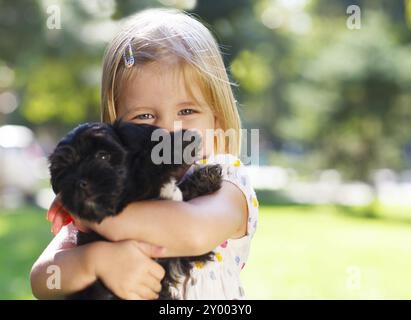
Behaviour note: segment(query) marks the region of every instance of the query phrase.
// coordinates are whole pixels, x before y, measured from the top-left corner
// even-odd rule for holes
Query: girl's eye
[[[133,119],[146,120],[151,119],[155,117],[151,114],[140,114],[142,115],[138,115]]]
[[[94,156],[97,158],[101,160],[107,161],[110,160],[110,154],[104,151],[100,151]]]
[[[179,115],[189,115],[194,113],[198,113],[197,112],[196,110],[187,108],[188,109],[184,109],[180,110]]]

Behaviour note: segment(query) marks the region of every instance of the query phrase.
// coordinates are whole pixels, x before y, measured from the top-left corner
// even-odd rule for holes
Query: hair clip
[[[129,43],[126,48],[123,54],[124,63],[126,68],[129,68],[133,66],[135,62],[135,61],[131,45],[131,43]],[[128,58],[127,55],[127,51],[128,53]]]

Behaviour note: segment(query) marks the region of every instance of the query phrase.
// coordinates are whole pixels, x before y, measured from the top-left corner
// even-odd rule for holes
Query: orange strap
[[[49,209],[47,213],[47,220],[51,222],[52,224],[51,231],[55,236],[60,231],[63,226],[68,224],[72,222],[73,220],[72,216],[69,213],[62,205],[58,197],[58,195],[54,200]]]

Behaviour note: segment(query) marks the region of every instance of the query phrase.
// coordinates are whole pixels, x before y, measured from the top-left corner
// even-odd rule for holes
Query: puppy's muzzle
[[[80,189],[82,193],[88,197],[92,195],[91,189],[90,187],[90,183],[85,179],[79,179],[77,183],[78,188]]]

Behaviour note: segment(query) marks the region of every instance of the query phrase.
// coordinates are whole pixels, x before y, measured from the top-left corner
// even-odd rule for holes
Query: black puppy
[[[106,217],[117,215],[131,202],[148,199],[170,199],[186,201],[198,196],[213,193],[221,187],[221,165],[194,165],[194,171],[177,186],[176,181],[190,166],[196,160],[200,140],[197,134],[189,132],[193,139],[186,141],[181,138],[187,130],[179,131],[180,143],[175,132],[168,133],[171,153],[168,159],[164,153],[158,155],[172,161],[156,165],[152,160],[152,151],[160,142],[152,137],[155,130],[163,130],[155,126],[144,124],[134,124],[130,122],[117,121],[112,125],[101,123],[86,123],[75,128],[62,139],[49,157],[52,190],[58,194],[64,207],[72,214],[82,219],[99,223]],[[215,255],[211,252],[201,256],[157,259],[166,271],[159,296],[161,300],[174,299],[170,290],[170,286],[176,286],[180,276],[189,276],[193,261],[200,261],[204,262],[212,260]],[[85,289],[68,297],[68,299],[118,299],[99,279],[97,282]],[[79,231],[77,237],[77,245],[82,245],[93,241],[106,240],[94,232],[84,233]],[[184,162],[187,157],[191,159],[188,163]]]

